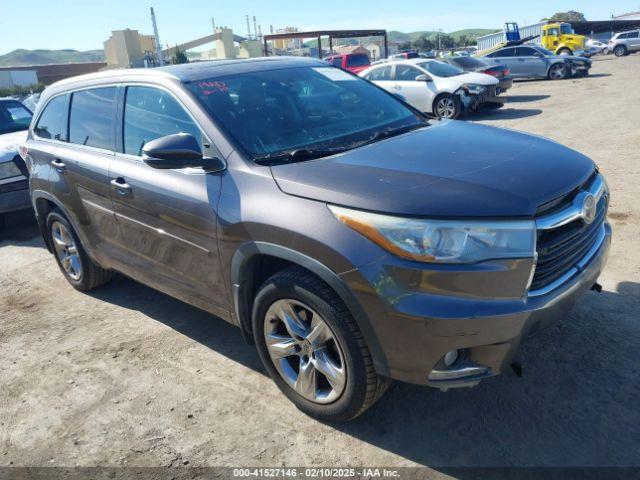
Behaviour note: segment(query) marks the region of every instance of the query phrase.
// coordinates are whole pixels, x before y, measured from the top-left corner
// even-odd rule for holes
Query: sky
[[[154,7],[157,19],[160,38],[163,44],[174,45],[210,34],[212,29],[211,16],[215,19],[216,25],[233,28],[234,33],[245,36],[247,32],[245,15],[255,15],[263,33],[268,33],[270,24],[275,28],[294,26],[302,30],[381,28],[406,32],[439,29],[448,32],[468,28],[501,28],[506,21],[516,21],[521,25],[533,23],[558,11],[575,10],[582,11],[589,20],[603,20],[627,12],[640,10],[640,0],[542,0],[532,1],[510,0],[395,0],[391,1],[361,0],[291,0],[287,1],[275,0],[248,1],[244,0],[86,0],[82,1],[70,0],[0,0],[0,55],[19,48],[32,49],[60,49],[69,48],[79,50],[101,49],[111,30],[130,28],[149,34],[153,33],[148,7]]]

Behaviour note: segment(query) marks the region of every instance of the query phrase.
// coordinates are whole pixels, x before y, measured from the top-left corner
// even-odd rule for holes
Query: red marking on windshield
[[[202,81],[197,84],[200,89],[203,95],[210,95],[217,92],[228,92],[228,87],[225,82],[219,81]]]

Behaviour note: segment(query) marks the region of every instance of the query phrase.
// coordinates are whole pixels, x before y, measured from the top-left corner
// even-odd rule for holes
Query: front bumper
[[[10,181],[2,181],[0,184],[0,214],[31,208],[28,180],[24,177],[18,177],[15,179],[10,179]]]
[[[414,286],[428,284],[430,276],[443,274],[438,272],[407,273],[389,257],[341,275],[365,310],[377,339],[381,353],[374,363],[379,373],[401,381],[443,388],[473,386],[485,378],[501,373],[508,369],[522,341],[529,335],[567,314],[580,296],[594,285],[606,262],[611,239],[611,227],[605,223],[605,237],[598,249],[577,275],[548,294],[534,297],[492,299],[490,295],[480,298],[462,293],[455,296],[439,294],[437,290],[429,291],[408,287],[414,274]],[[464,367],[480,366],[482,369],[468,369],[469,375],[439,380],[431,372],[439,370],[445,353],[459,349],[465,352]],[[501,285],[491,285],[493,280],[505,275],[498,264],[470,279],[468,273],[450,277],[449,283],[464,292],[468,286],[465,282],[481,283],[488,290],[497,288],[509,290],[509,279]],[[520,276],[527,267],[523,264],[521,272],[517,266],[507,275]]]
[[[499,94],[503,93],[512,88],[513,84],[513,79],[510,77],[506,78],[504,78],[499,81],[499,83],[496,88],[497,88],[498,95]]]
[[[572,76],[581,75],[587,74],[590,70],[592,66],[593,65],[589,64],[582,65],[570,63],[569,67],[571,70],[571,74]]]

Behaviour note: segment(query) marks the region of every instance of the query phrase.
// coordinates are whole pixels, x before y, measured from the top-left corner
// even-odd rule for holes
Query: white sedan
[[[359,75],[391,93],[401,96],[404,100],[415,108],[423,112],[444,118],[457,118],[464,110],[477,108],[481,104],[486,102],[503,103],[496,96],[495,86],[500,82],[494,77],[483,73],[467,72],[457,67],[435,60],[417,58],[408,60],[396,61],[375,65],[363,71]]]

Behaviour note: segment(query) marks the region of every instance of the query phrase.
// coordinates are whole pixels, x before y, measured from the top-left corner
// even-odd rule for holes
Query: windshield
[[[214,120],[248,153],[255,159],[274,156],[278,154],[299,149],[334,150],[353,148],[373,138],[378,134],[392,129],[424,125],[424,119],[392,96],[368,82],[334,67],[296,67],[223,76],[189,83],[188,87]]]
[[[571,25],[566,24],[562,24],[560,28],[561,28],[561,33],[564,34],[573,34],[575,33],[573,27],[572,29]]]
[[[369,57],[365,54],[352,54],[347,57],[347,66],[352,67],[368,66],[370,63]]]
[[[426,70],[430,73],[437,77],[443,77],[445,78],[460,75],[465,73],[463,69],[451,65],[446,63],[435,61],[430,61],[428,62],[423,62],[417,63],[418,66]]]
[[[0,101],[0,134],[18,131],[27,130],[31,121],[32,115],[30,111],[19,102],[11,100],[9,101]]]

